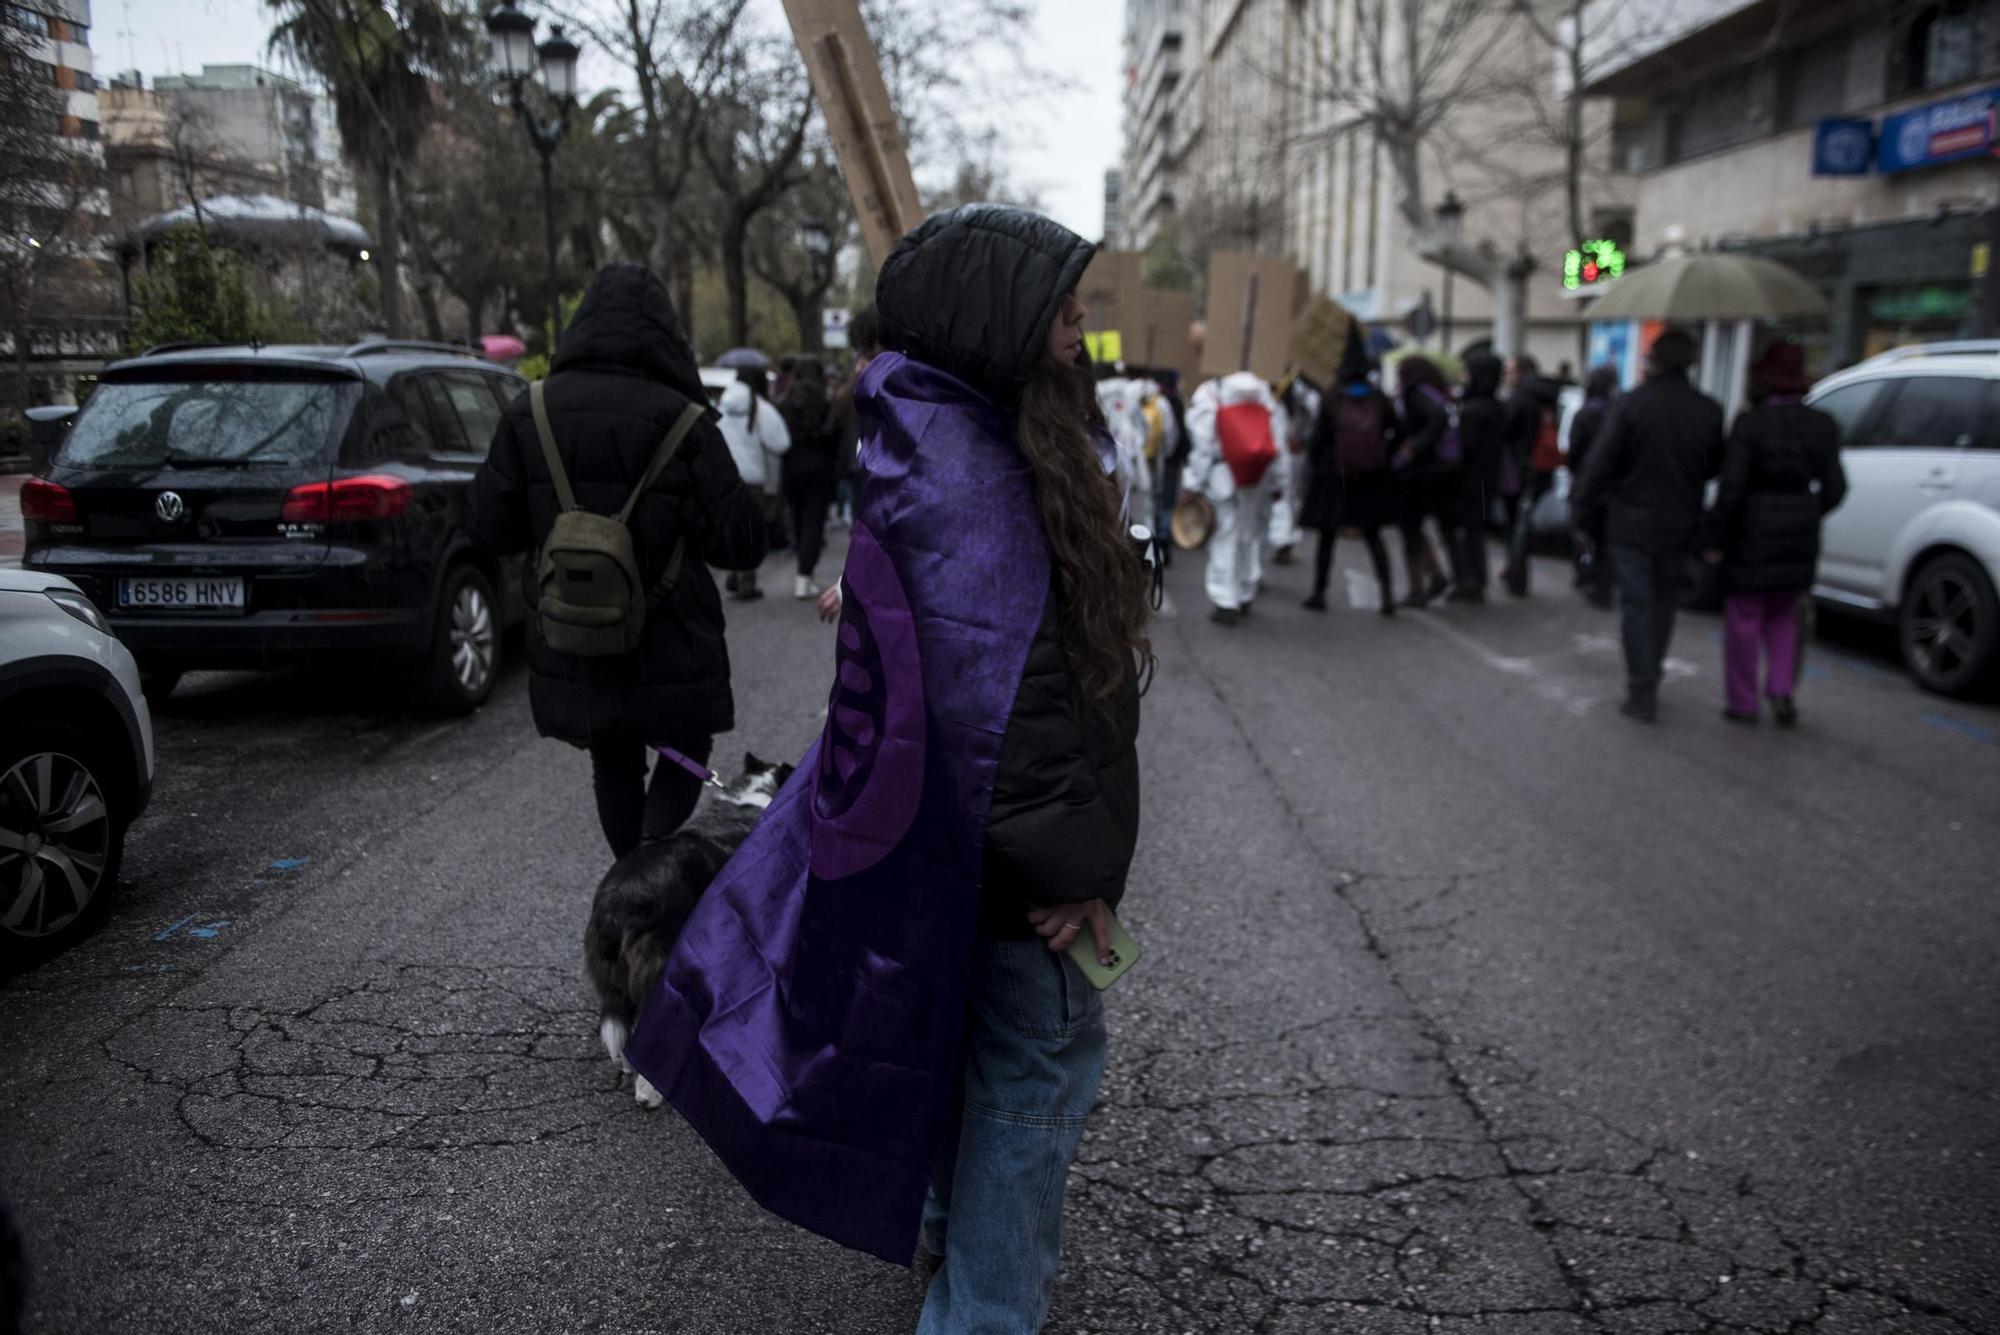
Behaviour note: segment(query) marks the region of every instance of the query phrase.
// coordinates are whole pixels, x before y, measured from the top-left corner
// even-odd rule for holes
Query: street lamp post
[[[1447,250],[1456,248],[1462,241],[1465,206],[1454,191],[1448,191],[1434,210],[1440,244]],[[1441,329],[1441,346],[1448,353],[1452,344],[1454,268],[1447,263],[1440,266],[1443,270]]]
[[[812,314],[815,321],[823,321],[818,300],[830,278],[833,246],[833,238],[828,223],[816,216],[809,216],[801,222],[801,243],[809,261],[812,285],[815,295]],[[816,329],[806,333],[813,347],[822,347],[823,333]]]
[[[539,157],[545,220],[547,279],[551,357],[561,328],[552,168],[552,156],[568,130],[568,115],[575,107],[576,69],[580,48],[565,36],[562,24],[552,25],[549,39],[537,45],[534,40],[535,21],[519,10],[516,0],[503,0],[485,16],[494,71],[508,86],[511,103],[520,118]],[[553,121],[540,120],[529,108],[524,88],[538,63],[546,93],[556,109]]]

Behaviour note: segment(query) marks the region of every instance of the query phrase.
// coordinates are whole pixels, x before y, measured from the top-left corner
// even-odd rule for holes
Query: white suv
[[[31,571],[0,569],[0,973],[66,946],[90,929],[116,881],[126,829],[143,811],[150,793],[154,761],[152,727],[135,660],[111,633],[95,606],[67,579]]]
[[[1976,694],[1993,683],[2000,665],[2000,387],[2000,342],[1922,344],[1889,352],[1820,381],[1807,400],[1840,423],[1849,489],[1846,499],[1826,520],[1815,595],[1826,602],[1897,620],[1905,660],[1923,687],[1952,695]]]

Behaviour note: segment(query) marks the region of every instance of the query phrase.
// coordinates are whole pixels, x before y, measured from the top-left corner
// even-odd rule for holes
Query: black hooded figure
[[[665,744],[705,763],[714,737],[735,727],[722,605],[708,567],[753,571],[766,553],[765,523],[757,497],[744,486],[711,413],[698,422],[633,512],[629,524],[641,573],[650,585],[664,574],[677,544],[685,541],[684,560],[672,588],[649,603],[641,645],[626,656],[583,658],[555,651],[541,641],[535,617],[529,617],[530,703],[538,731],[590,750],[600,822],[614,855],[622,858],[646,839],[664,838],[686,820],[700,795],[700,782],[681,766],[660,762],[647,789],[649,747]],[[599,271],[560,341],[544,391],[551,428],[579,506],[596,514],[614,514],[624,504],[670,429],[690,402],[706,403],[694,354],[662,281],[643,265],[621,261]],[[546,538],[560,509],[525,394],[509,405],[471,490],[470,523],[475,539],[498,555],[534,551]],[[525,572],[530,607],[537,596],[532,562]]]
[[[1380,592],[1381,615],[1394,616],[1395,605],[1388,554],[1380,531],[1399,520],[1398,494],[1389,461],[1403,439],[1402,423],[1391,400],[1370,379],[1376,368],[1366,351],[1366,331],[1351,317],[1335,385],[1323,396],[1309,445],[1310,482],[1299,522],[1318,531],[1312,592],[1303,605],[1311,611],[1325,611],[1334,547],[1343,528],[1359,529],[1369,552]]]
[[[1488,352],[1473,352],[1464,359],[1464,383],[1458,409],[1462,462],[1454,498],[1442,515],[1451,549],[1454,583],[1449,599],[1461,602],[1484,602],[1488,577],[1486,530],[1497,489],[1502,452],[1507,448],[1507,408],[1497,397],[1504,370],[1502,360]]]

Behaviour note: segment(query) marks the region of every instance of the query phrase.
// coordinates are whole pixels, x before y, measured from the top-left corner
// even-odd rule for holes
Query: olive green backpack
[[[544,643],[553,650],[579,656],[610,656],[634,652],[641,643],[649,600],[669,595],[678,579],[685,553],[685,539],[677,541],[660,581],[649,591],[641,577],[628,523],[639,498],[653,486],[703,412],[702,404],[691,402],[666,435],[617,516],[598,515],[579,508],[557,448],[544,403],[544,381],[533,382],[530,394],[534,423],[561,509],[537,557],[537,618]]]

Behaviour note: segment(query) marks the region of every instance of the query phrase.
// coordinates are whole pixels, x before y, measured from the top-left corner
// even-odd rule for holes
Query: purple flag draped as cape
[[[832,692],[824,734],[695,910],[628,1045],[628,1059],[685,1115],[749,1192],[768,1209],[828,1238],[899,1264],[912,1259],[925,1189],[955,1091],[987,814],[1003,736],[1048,591],[1051,565],[1028,464],[1015,443],[1012,417],[958,379],[896,353],[871,362],[857,390],[865,479],[846,567]]]

